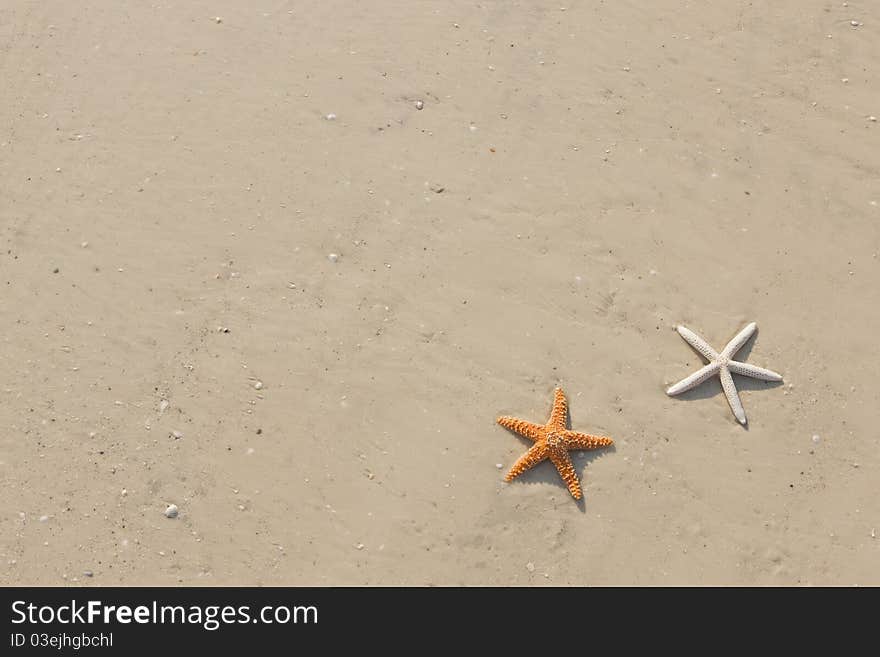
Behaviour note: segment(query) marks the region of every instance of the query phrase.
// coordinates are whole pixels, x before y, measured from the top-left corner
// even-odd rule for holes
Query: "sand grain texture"
[[[182,2],[167,4],[14,0],[0,6],[0,281],[2,288],[0,443],[0,584],[879,584],[880,533],[877,328],[880,324],[880,126],[866,117],[880,115],[880,14],[870,4],[783,0],[768,8],[736,2],[683,3],[523,2]],[[493,423],[500,414],[545,423],[556,384],[568,393],[573,429],[614,437],[615,448],[573,456],[586,501],[575,504],[550,463],[506,485],[501,478],[527,444]],[[750,427],[738,427],[715,380],[673,400],[664,388],[696,369],[700,359],[671,329],[682,322],[719,347],[751,320],[760,330],[738,357],[784,374],[783,385],[736,378]]]

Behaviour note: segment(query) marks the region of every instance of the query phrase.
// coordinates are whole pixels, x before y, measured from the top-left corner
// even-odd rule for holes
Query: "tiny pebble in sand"
[[[172,519],[177,517],[179,512],[178,507],[174,504],[170,504],[166,509],[164,513],[165,516]]]

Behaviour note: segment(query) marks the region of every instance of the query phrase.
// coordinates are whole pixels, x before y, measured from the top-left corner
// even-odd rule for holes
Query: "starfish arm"
[[[559,473],[566,484],[571,495],[577,500],[581,499],[582,495],[580,484],[573,464],[567,451],[551,452],[550,459],[556,467]]]
[[[687,342],[698,352],[709,361],[713,361],[718,359],[718,353],[701,337],[686,327],[680,325],[675,328],[684,340]]]
[[[497,418],[497,423],[506,428],[534,441],[538,441],[542,437],[544,430],[543,426],[515,418],[506,416]]]
[[[613,440],[609,437],[592,435],[584,433],[568,430],[563,433],[567,449],[578,449],[585,450],[594,449],[613,444]]]
[[[684,379],[667,389],[667,394],[673,396],[689,390],[698,385],[712,376],[719,370],[720,366],[717,362],[711,362]]]
[[[554,393],[554,400],[550,418],[548,425],[559,430],[564,430],[566,421],[567,411],[567,401],[564,393],[562,389],[557,387]]]
[[[729,404],[737,420],[744,426],[747,422],[745,413],[729,369],[723,366],[720,370],[720,379],[723,390],[727,398]]]
[[[737,361],[729,361],[728,366],[731,372],[733,373],[767,381],[781,381],[783,377],[779,374],[770,370]]]
[[[523,472],[533,467],[542,461],[547,458],[547,447],[545,443],[537,443],[530,448],[526,453],[519,458],[505,477],[505,481],[510,481]]]
[[[754,333],[757,327],[756,323],[752,322],[742,329],[725,347],[722,353],[722,357],[729,359],[743,346]]]

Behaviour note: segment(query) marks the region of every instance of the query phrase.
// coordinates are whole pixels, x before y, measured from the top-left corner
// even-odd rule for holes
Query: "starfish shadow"
[[[576,501],[579,509],[582,513],[586,511],[587,486],[588,480],[585,480],[588,472],[586,465],[591,463],[595,460],[612,453],[616,453],[616,445],[613,444],[596,450],[589,450],[585,451],[573,450],[570,453],[571,458],[580,479],[582,492],[582,498]]]

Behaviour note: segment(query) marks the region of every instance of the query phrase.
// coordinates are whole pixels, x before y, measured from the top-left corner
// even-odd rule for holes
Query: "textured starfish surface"
[[[721,385],[730,406],[737,420],[744,425],[748,422],[732,377],[732,373],[767,381],[782,381],[782,376],[775,372],[749,364],[733,360],[733,356],[748,340],[754,333],[757,327],[754,322],[747,325],[728,343],[720,353],[715,351],[704,339],[684,326],[676,327],[677,332],[701,355],[707,360],[708,364],[668,389],[667,394],[671,396],[690,390],[716,374],[720,377]]]
[[[594,449],[613,444],[613,440],[607,437],[591,435],[566,429],[567,401],[564,393],[561,388],[556,388],[550,419],[544,426],[511,417],[501,417],[497,419],[498,424],[531,440],[535,443],[524,455],[519,458],[504,478],[508,482],[523,472],[548,459],[554,464],[573,497],[579,500],[582,496],[580,484],[568,451],[573,449],[580,450]]]

